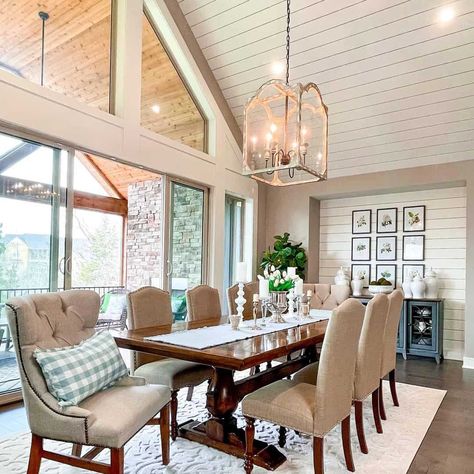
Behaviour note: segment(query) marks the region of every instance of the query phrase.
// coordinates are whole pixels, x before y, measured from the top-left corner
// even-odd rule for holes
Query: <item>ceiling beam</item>
[[[32,153],[40,147],[38,145],[27,142],[24,142],[0,156],[0,173],[2,173]]]

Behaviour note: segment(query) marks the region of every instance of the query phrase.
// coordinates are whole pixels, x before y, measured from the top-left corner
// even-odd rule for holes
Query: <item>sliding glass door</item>
[[[175,321],[183,321],[186,316],[185,290],[206,282],[206,268],[208,192],[205,188],[169,179],[168,184],[169,220],[169,236],[167,266],[167,271],[166,275],[168,288],[172,297],[172,308]]]
[[[66,222],[61,217],[61,205],[66,203],[64,183],[67,175],[68,153],[56,148],[0,134],[0,402],[13,399],[19,395],[20,383],[10,332],[6,320],[5,303],[10,297],[33,293],[40,293],[56,290],[64,286],[63,275],[59,270],[61,255],[64,251],[64,229],[60,233],[60,226]]]

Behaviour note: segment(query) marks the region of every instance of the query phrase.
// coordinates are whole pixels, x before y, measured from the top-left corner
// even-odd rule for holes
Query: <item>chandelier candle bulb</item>
[[[253,294],[253,302],[259,302],[260,299],[259,294]]]

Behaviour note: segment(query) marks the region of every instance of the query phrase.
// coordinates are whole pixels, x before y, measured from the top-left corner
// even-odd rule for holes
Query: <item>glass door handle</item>
[[[167,277],[171,276],[173,272],[173,268],[172,264],[170,260],[167,260],[167,267],[168,269],[166,275]]]
[[[65,273],[65,257],[62,257],[59,262],[58,267],[60,273],[64,275]]]
[[[64,268],[68,275],[71,275],[71,269],[72,259],[73,258],[69,257],[65,260],[65,264]]]

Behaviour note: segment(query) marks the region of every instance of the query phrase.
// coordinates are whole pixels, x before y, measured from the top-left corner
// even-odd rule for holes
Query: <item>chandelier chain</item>
[[[287,26],[286,30],[287,34],[286,39],[286,85],[289,85],[289,81],[290,59],[290,1],[292,0],[287,0]]]

